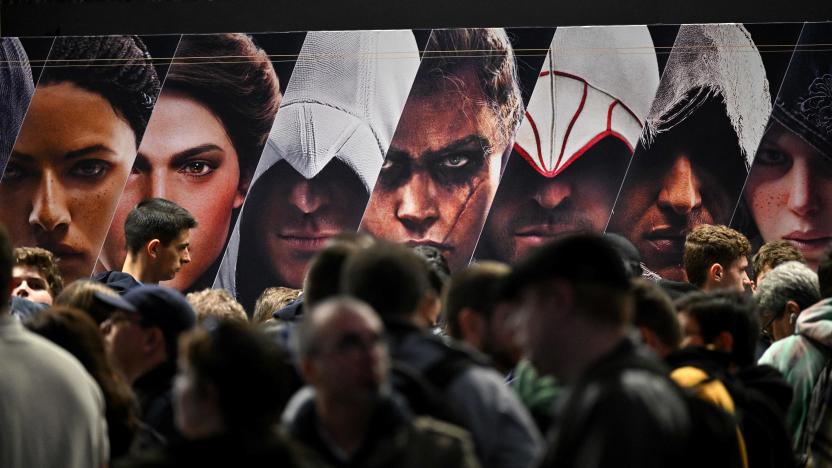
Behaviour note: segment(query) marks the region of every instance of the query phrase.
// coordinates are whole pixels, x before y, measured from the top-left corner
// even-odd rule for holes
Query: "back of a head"
[[[156,285],[143,285],[132,289],[124,295],[123,299],[135,307],[140,317],[140,323],[144,326],[156,326],[161,330],[164,336],[167,359],[175,361],[177,356],[178,348],[178,341],[181,334],[196,326],[196,314],[184,296],[179,292],[170,288]]]
[[[360,249],[357,245],[349,243],[336,243],[321,250],[309,263],[304,280],[304,308],[307,310],[326,299],[340,294],[342,289],[342,282],[341,271],[348,259]]]
[[[8,310],[9,294],[12,277],[12,271],[14,264],[14,259],[12,245],[9,237],[4,227],[0,225],[0,286],[3,296],[2,301],[0,301],[0,313],[6,313]]]
[[[818,278],[821,296],[823,299],[832,298],[832,244],[830,247],[825,251],[820,260],[818,266]]]
[[[80,310],[66,306],[53,306],[37,316],[26,324],[30,330],[48,339],[64,349],[77,358],[85,368],[96,380],[100,380],[101,374],[110,368],[106,363],[106,356],[104,342],[98,326],[87,314]]]
[[[214,329],[197,328],[183,336],[180,342],[180,353],[196,374],[198,383],[213,385],[216,390],[223,422],[229,432],[236,433],[242,432],[260,435],[278,422],[278,418],[290,396],[288,384],[291,371],[279,347],[258,330],[246,323],[234,321],[220,321]],[[257,393],[265,398],[252,398],[252,392],[255,388]]]
[[[378,242],[371,247],[355,253],[345,263],[341,273],[342,292],[346,293],[367,303],[384,319],[392,317],[409,317],[416,313],[423,298],[431,289],[427,269],[423,260],[408,247],[385,242]]]
[[[63,281],[57,264],[57,260],[54,254],[48,250],[37,247],[18,247],[14,249],[15,266],[25,266],[35,268],[38,272],[47,282],[51,295],[53,298],[60,294],[63,288]]]
[[[633,278],[634,307],[635,311],[633,324],[638,327],[644,327],[652,331],[661,342],[670,350],[678,349],[682,339],[681,328],[673,303],[670,297],[660,286],[653,282],[639,278]]]
[[[733,340],[732,357],[734,363],[741,367],[752,365],[755,360],[755,352],[760,332],[760,327],[755,305],[749,298],[739,292],[723,290],[709,293],[703,292],[696,292],[685,295],[676,301],[674,305],[679,312],[689,314],[698,323],[701,336],[706,344],[713,342],[721,332],[727,332],[731,334]]]
[[[432,288],[438,297],[442,293],[444,286],[450,277],[450,269],[446,259],[442,255],[441,250],[436,247],[428,245],[420,245],[413,248],[414,252],[424,261],[428,272],[428,277]]]
[[[54,300],[54,304],[75,308],[87,313],[91,317],[99,324],[105,321],[113,311],[113,307],[98,300],[94,297],[96,292],[114,297],[119,297],[115,291],[100,282],[92,280],[76,280],[67,286]]]
[[[254,314],[251,321],[256,324],[264,323],[273,317],[273,313],[294,301],[300,296],[301,290],[284,287],[270,287],[264,290],[258,298],[255,305]],[[338,273],[340,276],[340,269]]]
[[[584,311],[584,318],[595,322],[616,326],[626,325],[631,319],[631,285],[627,270],[617,250],[603,235],[594,233],[567,234],[532,251],[517,263],[503,285],[502,295],[507,298],[517,297],[527,288],[552,280],[562,280],[572,284],[576,294],[576,305]]]
[[[488,261],[473,264],[452,276],[449,281],[443,297],[443,312],[446,318],[448,332],[453,338],[461,338],[461,330],[458,320],[460,312],[465,308],[469,308],[489,321],[498,300],[498,293],[500,286],[511,270],[509,266],[502,263]]]
[[[641,254],[636,247],[630,240],[619,234],[610,232],[604,234],[606,237],[616,249],[624,262],[630,277],[635,278],[640,277],[643,272],[643,268],[641,264],[642,260]]]
[[[718,263],[726,268],[741,257],[749,255],[751,248],[748,239],[742,234],[724,225],[717,225],[701,224],[689,233],[685,241],[683,263],[689,282],[699,287],[705,284],[708,270],[713,264]]]
[[[186,298],[196,314],[198,323],[203,323],[210,317],[219,320],[234,320],[247,323],[248,319],[246,312],[240,303],[235,300],[228,291],[221,289],[215,289],[207,288],[201,291],[188,293]]]
[[[766,243],[762,246],[753,257],[752,262],[754,274],[758,275],[766,269],[772,269],[783,263],[794,261],[805,263],[805,259],[798,249],[788,241],[779,240]]]
[[[788,301],[794,301],[798,306],[800,310],[804,310],[821,299],[818,283],[818,275],[806,265],[798,261],[790,261],[781,264],[772,269],[757,286],[754,296],[760,312],[779,314],[784,308]]]
[[[159,239],[165,246],[171,243],[183,230],[195,228],[197,224],[193,216],[185,209],[173,202],[160,198],[149,198],[138,203],[129,213],[125,222],[125,236],[128,252],[134,254],[138,253],[148,242],[154,239]]]

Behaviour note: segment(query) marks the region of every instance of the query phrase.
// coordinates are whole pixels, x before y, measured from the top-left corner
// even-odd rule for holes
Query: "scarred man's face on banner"
[[[502,158],[508,144],[493,110],[485,104],[486,99],[472,70],[459,75],[459,86],[448,86],[428,95],[410,95],[362,221],[362,229],[379,238],[416,245],[431,245],[441,249],[453,271],[464,267],[470,259],[499,183]]]

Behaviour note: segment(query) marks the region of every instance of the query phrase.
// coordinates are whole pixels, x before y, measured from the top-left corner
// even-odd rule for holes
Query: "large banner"
[[[781,238],[794,243],[813,265],[832,238],[832,223],[826,196],[832,192],[832,24],[727,24],[465,29],[0,39],[0,173],[0,218],[17,246],[36,245],[56,252],[66,281],[121,268],[125,258],[124,221],[132,206],[147,197],[165,197],[187,208],[200,224],[191,234],[191,260],[168,285],[186,292],[213,286],[228,289],[249,309],[265,287],[301,288],[308,261],[339,233],[359,231],[392,241],[437,247],[455,271],[476,260],[515,261],[533,247],[564,233],[585,230],[620,233],[638,246],[648,270],[667,279],[685,280],[681,260],[685,235],[699,223],[731,224],[746,233],[756,245]]]

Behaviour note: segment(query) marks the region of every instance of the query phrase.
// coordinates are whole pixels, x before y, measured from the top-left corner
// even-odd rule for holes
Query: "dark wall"
[[[29,4],[18,1],[5,1],[0,12],[0,35],[13,36],[135,33],[140,34],[378,29],[483,26],[509,27],[575,25],[674,24],[704,22],[786,22],[823,21],[832,19],[832,2],[820,0],[793,0],[786,2],[761,2],[757,0],[707,0],[670,2],[666,0],[600,0],[588,6],[586,2],[566,1],[514,0],[510,2],[491,0],[369,0],[347,2],[314,0],[237,0],[203,1],[178,2],[105,2]]]

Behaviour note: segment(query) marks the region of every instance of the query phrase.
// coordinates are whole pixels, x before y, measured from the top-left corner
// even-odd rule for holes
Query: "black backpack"
[[[446,391],[449,385],[459,376],[472,366],[477,366],[485,364],[466,351],[446,346],[447,351],[440,359],[422,371],[401,360],[393,360],[391,368],[391,380],[394,390],[405,399],[411,411],[416,415],[427,416],[465,428],[464,422],[446,396]]]

